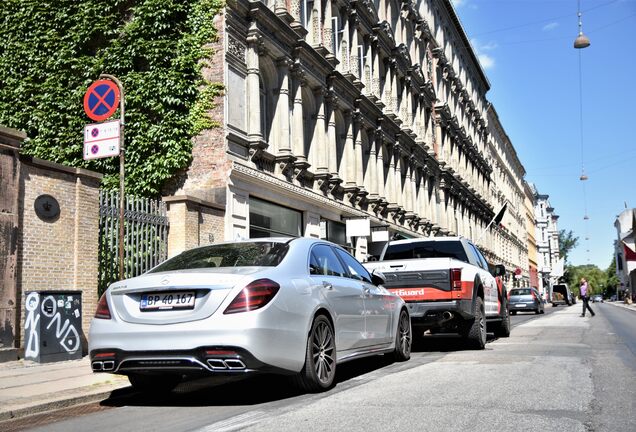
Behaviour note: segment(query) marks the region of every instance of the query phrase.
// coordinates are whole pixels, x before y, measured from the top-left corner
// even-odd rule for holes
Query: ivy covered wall
[[[217,36],[212,20],[223,7],[224,0],[2,0],[0,8],[0,124],[26,132],[30,139],[23,145],[23,153],[72,166],[88,168],[105,174],[104,186],[114,188],[118,185],[119,158],[108,158],[90,161],[83,161],[83,127],[92,122],[83,111],[83,96],[89,85],[104,72],[118,77],[123,84],[126,102],[125,130],[126,162],[126,191],[138,195],[157,196],[165,182],[187,166],[191,158],[192,138],[204,129],[217,126],[205,116],[214,97],[221,92],[221,84],[205,83],[201,74],[202,63],[212,54],[205,44],[215,41]],[[112,119],[120,117],[118,111]]]

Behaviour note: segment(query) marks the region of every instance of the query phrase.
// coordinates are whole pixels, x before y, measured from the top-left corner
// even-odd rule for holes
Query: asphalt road
[[[381,357],[348,363],[338,367],[338,382],[335,388],[323,394],[302,394],[276,377],[265,377],[217,385],[199,382],[183,386],[171,395],[149,397],[135,393],[129,388],[116,392],[100,403],[39,420],[40,431],[201,431],[366,431],[407,430],[428,431],[469,430],[473,432],[488,431],[636,431],[636,313],[615,306],[599,303],[591,305],[597,313],[596,317],[580,317],[581,306],[546,308],[546,315],[523,313],[512,317],[513,330],[510,338],[490,339],[484,351],[465,351],[455,338],[430,336],[416,345],[410,362],[389,364]]]

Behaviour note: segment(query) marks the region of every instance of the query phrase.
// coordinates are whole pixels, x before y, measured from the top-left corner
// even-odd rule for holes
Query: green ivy
[[[23,146],[24,154],[105,173],[104,187],[115,188],[118,184],[119,158],[83,161],[83,126],[92,122],[83,111],[83,97],[89,85],[103,73],[114,75],[122,82],[125,94],[126,189],[128,193],[156,197],[165,182],[187,166],[191,158],[192,138],[203,129],[217,126],[206,114],[213,106],[212,100],[223,91],[221,85],[204,81],[201,72],[202,63],[211,56],[211,50],[205,46],[218,38],[212,20],[224,6],[224,0],[114,0],[108,1],[86,0],[2,0],[0,11],[0,124],[27,132],[29,139]],[[112,119],[120,118],[118,111]]]

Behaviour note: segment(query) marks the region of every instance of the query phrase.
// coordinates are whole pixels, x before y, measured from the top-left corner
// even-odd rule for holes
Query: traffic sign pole
[[[124,164],[125,160],[124,153],[125,149],[124,144],[124,129],[125,99],[123,86],[119,80],[114,76],[107,74],[101,74],[100,78],[108,79],[117,84],[120,92],[120,135],[119,139],[120,149],[119,153],[120,165],[120,185],[119,220],[119,277],[121,281],[125,278],[124,271],[124,232],[125,196],[125,182],[124,184],[125,175]]]

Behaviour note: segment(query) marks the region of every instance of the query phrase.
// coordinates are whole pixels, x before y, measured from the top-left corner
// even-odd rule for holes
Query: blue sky
[[[549,195],[551,204],[559,216],[559,229],[572,230],[579,239],[579,246],[569,254],[569,263],[575,265],[594,264],[605,270],[613,257],[613,242],[617,237],[614,221],[626,205],[630,208],[636,207],[636,29],[636,0],[580,0],[583,32],[591,40],[591,46],[581,50],[573,49],[573,43],[578,33],[578,0],[453,0],[456,10],[491,84],[487,97],[494,105],[526,171],[526,180],[536,185],[540,193]],[[584,182],[580,180],[583,169],[590,179]],[[586,212],[590,219],[584,220]]]

